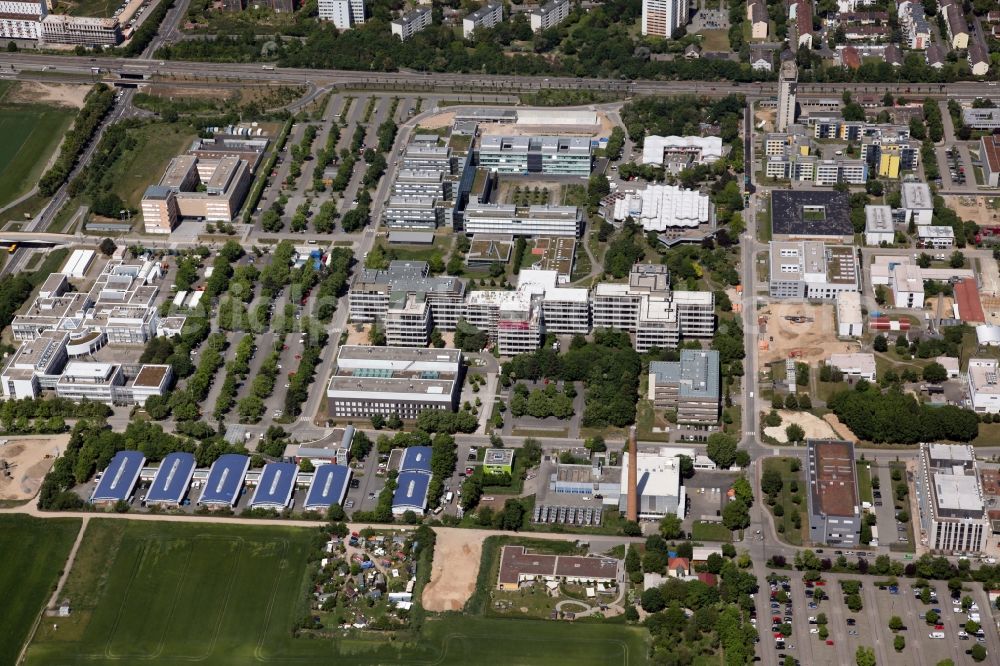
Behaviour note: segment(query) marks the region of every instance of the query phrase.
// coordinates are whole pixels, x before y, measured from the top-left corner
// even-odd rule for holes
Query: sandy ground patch
[[[831,354],[851,352],[859,350],[859,343],[854,341],[838,341],[836,334],[833,304],[812,305],[807,303],[775,302],[760,311],[759,364],[763,365],[788,358],[793,352],[801,362],[814,363],[828,358]],[[791,321],[785,317],[804,317],[812,320],[799,323]],[[767,349],[760,348],[763,343],[767,343]]]
[[[768,427],[764,429],[764,433],[781,443],[787,443],[788,441],[785,431],[786,427],[794,423],[798,424],[804,430],[806,439],[820,439],[833,437],[835,433],[829,423],[808,412],[785,410],[777,410],[782,419],[782,425],[775,427]]]
[[[839,419],[834,413],[828,413],[824,415],[823,419],[832,427],[836,434],[836,436],[848,441],[857,442],[858,438],[846,425],[839,421]]]
[[[728,287],[724,290],[730,300],[733,307],[733,312],[738,313],[742,312],[742,290],[739,290],[735,287]]]
[[[432,116],[431,116],[420,121],[420,127],[431,129],[438,129],[450,127],[453,125],[456,115],[456,111],[445,111]]]
[[[437,537],[430,581],[423,590],[421,603],[425,609],[436,612],[461,610],[474,591],[481,557],[482,537],[477,537],[455,530],[444,532],[438,532]]]
[[[38,491],[43,478],[54,462],[55,457],[62,454],[70,438],[68,434],[46,436],[34,435],[0,439],[7,442],[0,447],[0,500],[21,500],[33,498]]]
[[[941,296],[939,297],[931,297],[926,299],[925,304],[931,313],[936,313],[940,312],[941,317],[948,318],[953,317],[953,310],[954,298],[947,296]],[[940,311],[938,309],[938,302],[939,298],[942,302]]]
[[[25,80],[19,82],[18,86],[10,92],[9,101],[23,103],[49,103],[77,108],[82,108],[84,104],[84,98],[91,88],[90,86],[66,84],[45,83]]]
[[[981,226],[1000,226],[1000,209],[988,207],[987,202],[994,197],[966,195],[948,195],[943,197],[947,206],[953,209],[962,219],[976,222]]]
[[[765,123],[761,129],[763,131],[770,132],[774,130],[777,112],[776,110],[757,110],[754,115],[754,119],[755,127],[760,126],[761,121]]]
[[[348,334],[347,340],[345,344],[350,345],[370,345],[369,332],[372,324],[349,324],[346,329]]]

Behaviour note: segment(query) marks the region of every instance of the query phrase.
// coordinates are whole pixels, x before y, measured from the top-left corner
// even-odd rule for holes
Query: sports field
[[[48,600],[80,527],[81,520],[68,518],[44,520],[18,515],[1,515],[0,520],[0,599],[0,664],[13,664],[39,612]]]
[[[43,172],[46,165],[75,116],[75,109],[50,105],[4,103],[2,99],[9,86],[0,88],[0,137],[4,137],[0,144],[0,206],[5,205],[31,189]]]
[[[645,630],[617,625],[578,624],[489,619],[457,615],[427,620],[419,637],[397,636],[394,642],[374,632],[369,640],[292,638],[291,627],[306,614],[305,597],[307,558],[315,531],[303,528],[95,519],[91,520],[64,592],[74,605],[73,616],[61,619],[55,632],[47,622],[40,628],[28,654],[27,664],[116,664],[140,662],[165,665],[199,660],[213,665],[270,662],[378,664],[519,664],[628,665],[646,663]]]

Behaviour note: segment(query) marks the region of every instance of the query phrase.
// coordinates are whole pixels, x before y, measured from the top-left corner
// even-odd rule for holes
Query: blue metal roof
[[[140,475],[141,470],[145,462],[145,457],[140,451],[119,451],[112,459],[95,489],[91,498],[91,502],[124,500],[131,496]]]
[[[349,467],[344,465],[324,464],[316,467],[314,477],[305,499],[304,508],[308,510],[324,510],[335,504],[341,504],[345,498],[350,478],[352,473]]]
[[[247,456],[236,454],[223,454],[212,464],[199,504],[227,504],[235,507],[251,459]]]
[[[164,458],[146,495],[146,503],[167,502],[180,503],[189,488],[196,464],[193,454],[184,452],[173,452]]]
[[[402,513],[409,509],[421,513],[426,509],[429,482],[431,477],[423,472],[408,471],[400,473],[397,479],[397,487],[394,493],[392,509],[393,513]]]
[[[266,464],[261,474],[260,479],[250,502],[251,509],[261,507],[283,509],[289,505],[298,472],[298,466],[293,463],[272,462]]]
[[[432,448],[427,446],[418,446],[405,449],[399,472],[423,472],[427,474],[431,474],[431,464]]]

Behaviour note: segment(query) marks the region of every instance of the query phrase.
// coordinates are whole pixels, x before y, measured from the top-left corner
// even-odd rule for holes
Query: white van
[[[940,631],[937,631],[929,633],[929,638],[934,639],[942,639],[946,638],[944,632]]]

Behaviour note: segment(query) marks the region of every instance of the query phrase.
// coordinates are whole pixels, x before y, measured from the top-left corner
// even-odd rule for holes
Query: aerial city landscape
[[[954,666],[999,662],[1000,605],[1000,5],[994,0],[439,0],[20,0],[0,3],[0,569],[0,664],[269,663],[576,665]]]

